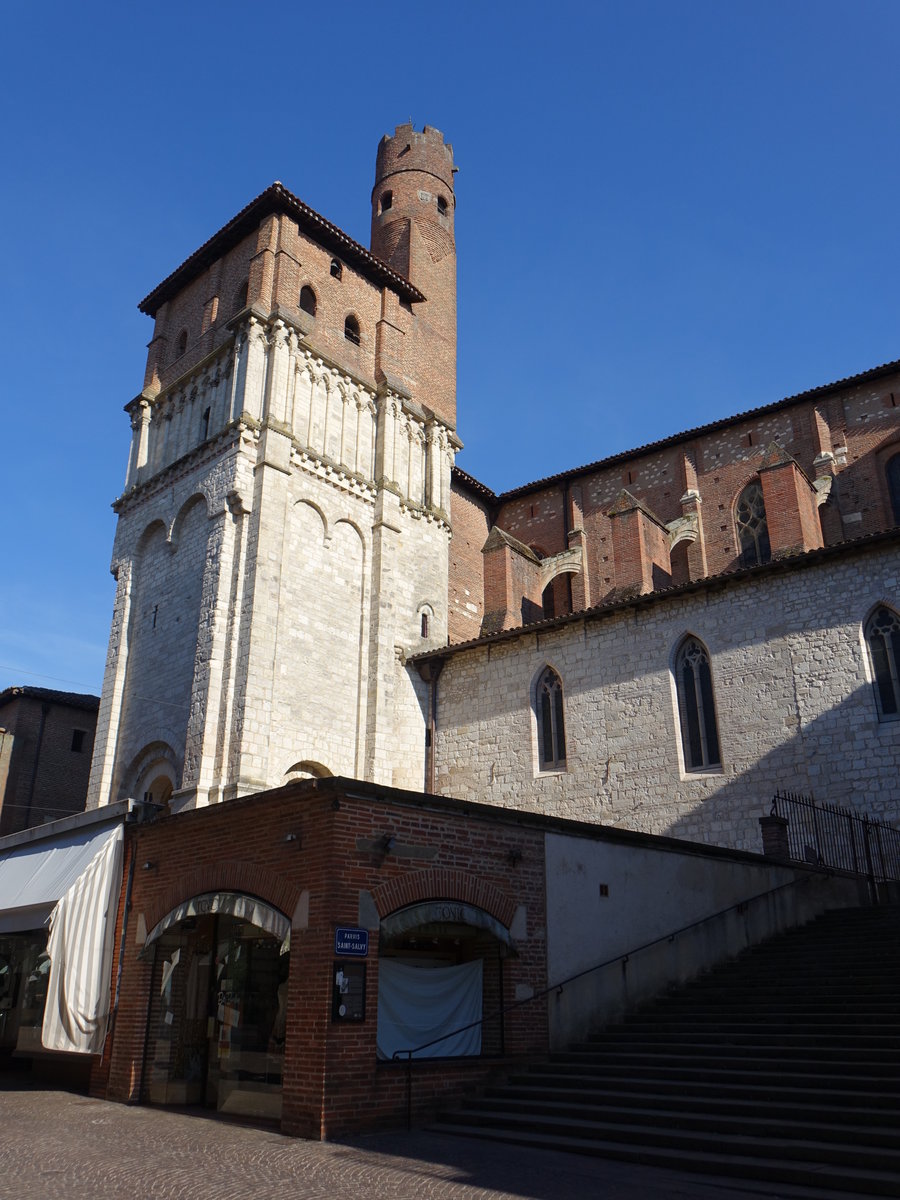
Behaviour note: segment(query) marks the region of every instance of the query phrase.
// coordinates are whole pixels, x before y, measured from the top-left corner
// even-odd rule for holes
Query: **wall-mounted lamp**
[[[142,863],[142,870],[148,871],[149,870],[155,869],[156,865],[153,861],[147,860]]]
[[[300,840],[297,834],[292,832],[288,832],[284,837],[283,841],[286,843],[299,842]]]
[[[396,844],[396,837],[389,833],[385,833],[381,840],[381,846],[380,846],[382,853],[386,855],[392,851]]]

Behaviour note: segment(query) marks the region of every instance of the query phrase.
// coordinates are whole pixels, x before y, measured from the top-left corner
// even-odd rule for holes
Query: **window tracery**
[[[771,550],[762,488],[759,480],[754,480],[743,489],[735,504],[735,519],[742,566],[750,566],[769,562],[771,558]]]
[[[872,614],[865,626],[865,638],[870,658],[877,710],[880,720],[900,720],[900,614],[885,605],[881,605]]]
[[[538,731],[539,767],[540,771],[564,771],[566,767],[566,751],[562,683],[558,674],[549,665],[542,673],[538,680],[535,693],[535,705]]]
[[[682,643],[676,656],[675,669],[676,688],[681,729],[682,747],[685,768],[690,772],[721,766],[721,758],[709,655],[704,645],[695,637],[688,637]]]

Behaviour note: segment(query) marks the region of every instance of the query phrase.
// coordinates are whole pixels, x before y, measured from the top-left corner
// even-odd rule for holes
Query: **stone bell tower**
[[[278,183],[272,184],[158,285],[139,305],[155,322],[143,391],[128,404],[133,436],[125,488],[115,505],[119,520],[112,560],[117,589],[90,788],[91,806],[128,796],[166,798],[175,808],[206,804],[275,787],[301,775],[341,775],[402,787],[423,787],[425,765],[424,685],[405,657],[447,643],[451,467],[459,443],[455,433],[456,272],[452,151],[438,131],[402,126],[378,148],[370,252]]]

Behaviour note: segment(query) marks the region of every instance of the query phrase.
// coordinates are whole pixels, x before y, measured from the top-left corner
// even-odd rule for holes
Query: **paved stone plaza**
[[[706,1177],[681,1175],[662,1170],[418,1132],[375,1135],[340,1143],[319,1143],[286,1138],[277,1133],[159,1109],[127,1107],[58,1091],[22,1087],[18,1080],[0,1075],[0,1199],[5,1200],[145,1200],[308,1200],[514,1200],[747,1200],[751,1197],[810,1197],[814,1193],[743,1181],[729,1185]]]

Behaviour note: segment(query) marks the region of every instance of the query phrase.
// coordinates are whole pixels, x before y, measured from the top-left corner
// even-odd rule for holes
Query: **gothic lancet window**
[[[870,658],[877,709],[881,720],[900,720],[900,615],[886,606],[880,606],[872,614],[865,626],[865,636]]]
[[[566,755],[562,684],[559,676],[551,667],[547,667],[538,679],[535,694],[535,705],[537,721],[539,752],[539,770],[544,771],[562,771],[566,769]]]
[[[675,659],[675,673],[684,762],[685,768],[691,772],[721,766],[721,761],[709,654],[701,642],[693,637],[687,637],[680,646]]]
[[[742,566],[749,566],[770,562],[771,552],[765,509],[761,484],[756,480],[745,487],[738,497],[734,511]]]

